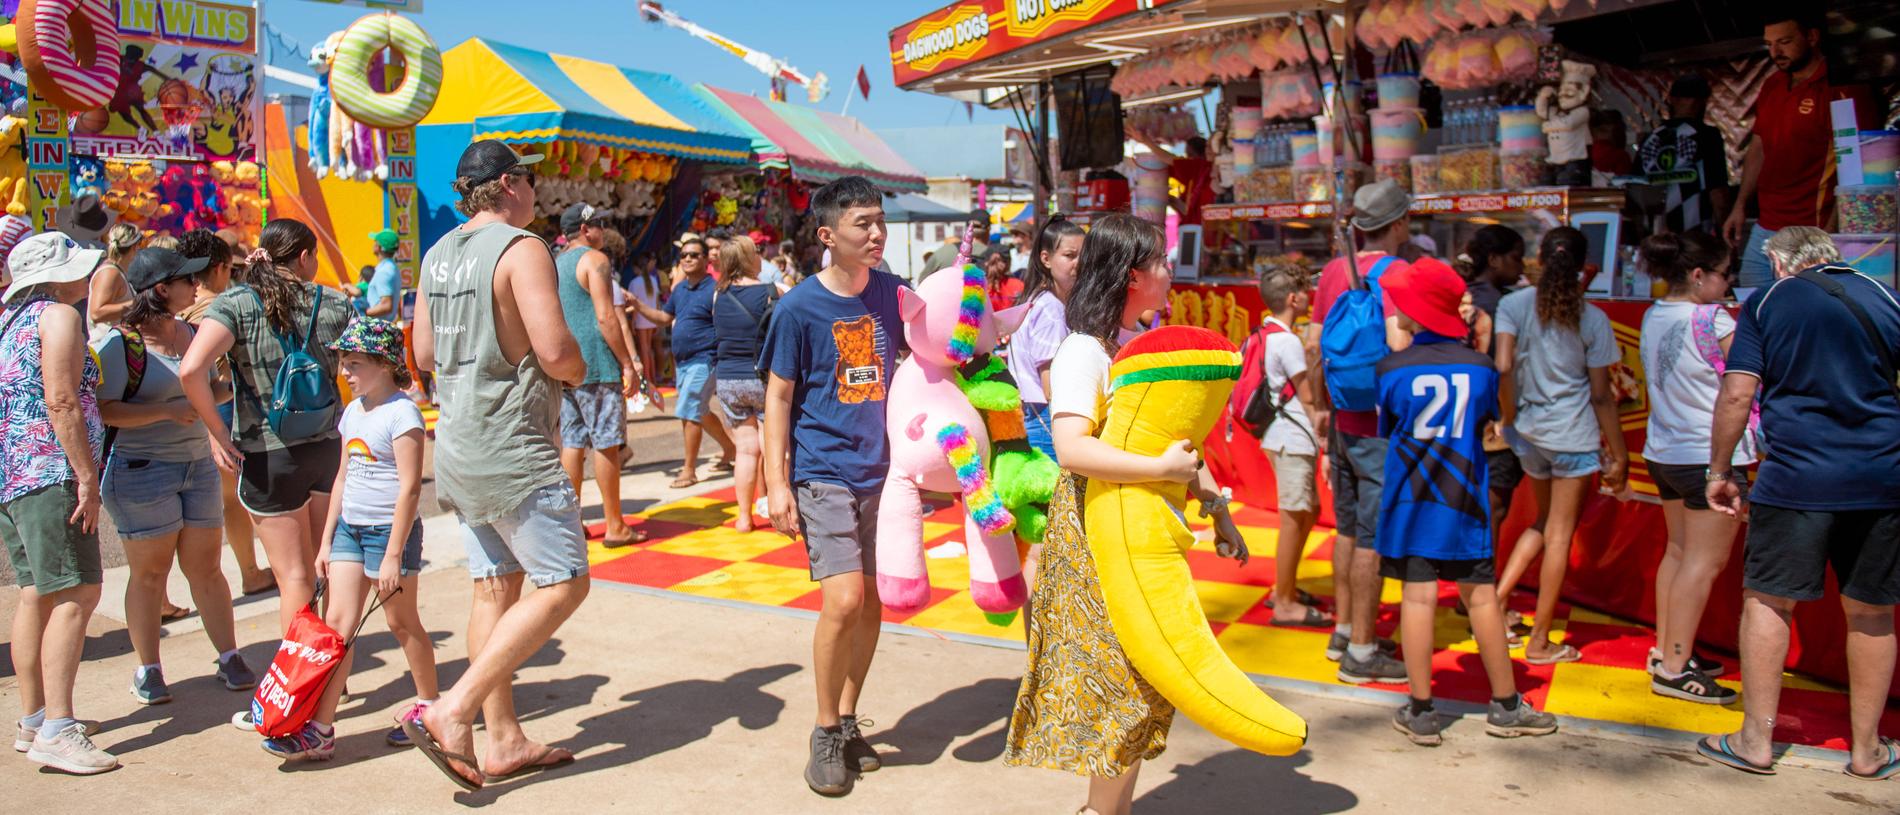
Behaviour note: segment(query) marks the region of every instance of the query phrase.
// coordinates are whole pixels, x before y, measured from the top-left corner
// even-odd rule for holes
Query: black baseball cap
[[[587,203],[575,203],[566,208],[562,214],[559,223],[562,234],[572,235],[585,224],[597,224],[603,221],[607,213]]]
[[[536,163],[544,158],[539,154],[519,154],[502,142],[494,140],[479,140],[471,143],[460,157],[456,170],[458,178],[466,180],[470,186],[476,186],[499,178],[511,170]]]
[[[136,292],[143,292],[171,280],[196,274],[204,270],[210,263],[209,258],[188,258],[176,250],[164,248],[147,248],[138,252],[124,274],[127,284]]]
[[[1695,73],[1686,73],[1677,77],[1672,83],[1667,94],[1671,97],[1690,99],[1709,99],[1712,93],[1709,83],[1702,75]]]

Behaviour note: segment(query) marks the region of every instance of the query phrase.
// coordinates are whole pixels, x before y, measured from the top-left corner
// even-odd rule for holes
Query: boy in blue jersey
[[[1516,690],[1508,649],[1502,608],[1496,593],[1488,490],[1489,470],[1483,444],[1483,427],[1498,416],[1498,375],[1490,358],[1462,345],[1467,327],[1458,310],[1466,288],[1457,272],[1430,258],[1388,272],[1382,282],[1403,328],[1414,336],[1412,345],[1381,360],[1377,365],[1380,429],[1388,444],[1376,540],[1383,577],[1402,581],[1401,636],[1412,699],[1395,713],[1394,726],[1418,745],[1437,746],[1444,725],[1434,711],[1431,690],[1431,665],[1439,580],[1455,582],[1467,608],[1492,693],[1485,731],[1499,737],[1550,734],[1558,728],[1552,715],[1534,710]]]

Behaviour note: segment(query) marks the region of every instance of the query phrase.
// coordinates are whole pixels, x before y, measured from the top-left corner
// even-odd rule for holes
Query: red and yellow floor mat
[[[732,527],[734,493],[728,488],[663,504],[628,519],[650,534],[646,544],[610,550],[600,547],[601,525],[590,526],[590,560],[595,578],[719,600],[816,611],[821,606],[817,585],[809,580],[804,545],[769,530],[742,534]],[[1655,635],[1647,627],[1561,604],[1552,637],[1578,647],[1583,661],[1553,666],[1531,666],[1521,660],[1522,650],[1513,651],[1519,687],[1533,704],[1552,713],[1633,727],[1700,733],[1729,732],[1740,725],[1740,704],[1722,707],[1685,702],[1651,694],[1644,662]],[[1211,544],[1188,554],[1200,597],[1221,645],[1244,671],[1263,677],[1337,685],[1336,666],[1323,653],[1330,630],[1268,626],[1271,612],[1260,605],[1273,582],[1277,519],[1274,513],[1236,505],[1236,516],[1254,556],[1245,568],[1214,556]],[[970,638],[1017,644],[1024,640],[1020,616],[1006,627],[991,624],[969,599],[967,561],[951,547],[930,557],[931,601],[911,615],[885,611],[886,622]],[[1802,746],[1845,750],[1848,729],[1847,696],[1837,687],[1792,674],[1786,675],[1775,739]],[[1436,697],[1483,705],[1490,692],[1465,619],[1447,607],[1438,617],[1433,689]],[[1309,537],[1299,571],[1301,587],[1329,601],[1332,595],[1331,530],[1320,529]],[[951,505],[930,516],[924,524],[927,548],[961,542],[963,531],[959,507]],[[1397,636],[1399,583],[1387,581],[1378,626],[1383,635]],[[1881,732],[1900,732],[1900,711],[1889,707]],[[1520,591],[1511,604],[1529,617],[1534,598]],[[1363,686],[1391,693],[1395,705],[1407,691],[1402,684]],[[1734,658],[1723,658],[1731,670],[1719,681],[1740,690]],[[1446,584],[1440,603],[1452,607],[1456,590]]]

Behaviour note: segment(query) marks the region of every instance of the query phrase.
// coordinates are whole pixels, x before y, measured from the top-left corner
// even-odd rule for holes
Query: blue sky
[[[742,44],[786,60],[809,75],[823,70],[831,78],[832,94],[818,106],[833,113],[840,111],[860,64],[864,65],[873,85],[869,101],[854,97],[848,112],[874,128],[965,124],[964,104],[943,97],[899,91],[892,84],[888,53],[888,29],[942,6],[941,0],[878,0],[871,2],[768,0],[667,0],[663,5],[682,16]],[[416,18],[445,50],[473,36],[484,36],[528,47],[673,74],[688,82],[700,82],[764,96],[768,88],[765,76],[721,49],[678,30],[640,20],[635,0],[425,0],[425,11]],[[361,16],[365,9],[299,0],[267,0],[264,20],[306,48]],[[974,120],[979,123],[1010,123],[1014,118],[1009,112],[978,109]],[[280,67],[301,69],[303,57],[273,56]],[[806,105],[803,94],[794,89],[792,102]]]

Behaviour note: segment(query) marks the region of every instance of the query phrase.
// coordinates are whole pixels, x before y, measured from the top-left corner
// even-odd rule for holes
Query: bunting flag
[[[865,66],[861,64],[856,77],[856,81],[857,87],[862,97],[868,101],[871,85]]]

